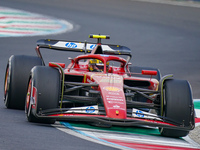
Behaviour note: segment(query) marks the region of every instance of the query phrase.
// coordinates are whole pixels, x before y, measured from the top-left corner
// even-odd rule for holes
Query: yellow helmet
[[[89,62],[89,70],[92,71],[102,72],[104,69],[104,65],[102,61],[98,59],[91,59]],[[108,67],[109,63],[109,62],[107,62],[106,64]]]

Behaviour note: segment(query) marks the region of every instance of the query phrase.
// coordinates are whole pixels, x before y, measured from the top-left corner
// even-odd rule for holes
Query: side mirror
[[[157,75],[157,71],[153,70],[142,70],[141,74],[142,72],[142,75],[152,75],[156,76]]]
[[[49,62],[49,66],[52,67],[56,67],[60,66],[61,68],[65,68],[65,63],[59,63],[53,62]]]

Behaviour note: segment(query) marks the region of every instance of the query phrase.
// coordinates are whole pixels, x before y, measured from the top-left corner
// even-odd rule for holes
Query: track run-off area
[[[52,18],[50,17],[37,14],[24,11],[4,7],[0,7],[0,37],[10,37],[29,36],[34,36],[41,35],[54,34],[63,33],[65,32],[73,29],[73,25],[67,21],[59,19]]]

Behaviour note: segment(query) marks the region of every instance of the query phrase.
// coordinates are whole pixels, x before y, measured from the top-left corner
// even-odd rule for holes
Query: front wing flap
[[[93,106],[89,106],[92,108],[88,108],[87,111],[91,111],[87,114],[85,112],[81,112],[86,109],[80,109],[76,108],[77,111],[76,112],[66,108],[60,109],[59,108],[46,110],[44,111],[40,111],[37,115],[36,113],[36,117],[45,119],[46,118],[50,118],[55,119],[58,121],[77,121],[90,122],[95,123],[99,125],[114,126],[139,126],[144,125],[154,127],[159,127],[173,129],[184,130],[188,131],[194,129],[194,127],[193,125],[189,126],[183,126],[182,124],[174,122],[173,120],[169,120],[168,118],[164,118],[160,116],[156,116],[153,114],[148,118],[144,118],[134,117],[134,115],[130,116],[126,116],[128,117],[125,119],[120,119],[110,118],[105,115],[98,112],[98,108],[97,108]]]

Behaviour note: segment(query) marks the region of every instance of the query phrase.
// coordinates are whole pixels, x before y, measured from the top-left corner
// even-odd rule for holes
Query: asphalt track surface
[[[83,41],[86,40],[95,42],[87,37],[90,33],[103,34],[109,34],[112,39],[102,41],[105,43],[119,44],[124,45],[132,49],[133,56],[132,61],[133,65],[155,67],[160,69],[162,75],[173,73],[175,78],[188,80],[191,84],[193,91],[193,98],[200,99],[200,41],[199,43],[200,35],[200,8],[175,6],[169,5],[149,3],[126,0],[66,0],[33,0],[2,0],[0,4],[2,6],[13,8],[46,15],[67,20],[74,24],[74,28],[71,32],[55,35],[29,37],[5,38],[0,38],[0,85],[0,95],[1,99],[0,104],[0,149],[5,150],[30,149],[41,149],[45,150],[58,149],[85,149],[89,150],[114,149],[112,148],[80,139],[62,132],[51,126],[29,123],[27,122],[23,111],[6,109],[3,103],[3,90],[4,74],[7,61],[10,55],[19,55],[23,54],[30,55],[36,55],[34,50],[36,41],[42,38],[63,39]],[[68,64],[67,57],[75,57],[78,53],[60,53],[56,56],[50,52],[45,51],[46,61],[64,61]]]

